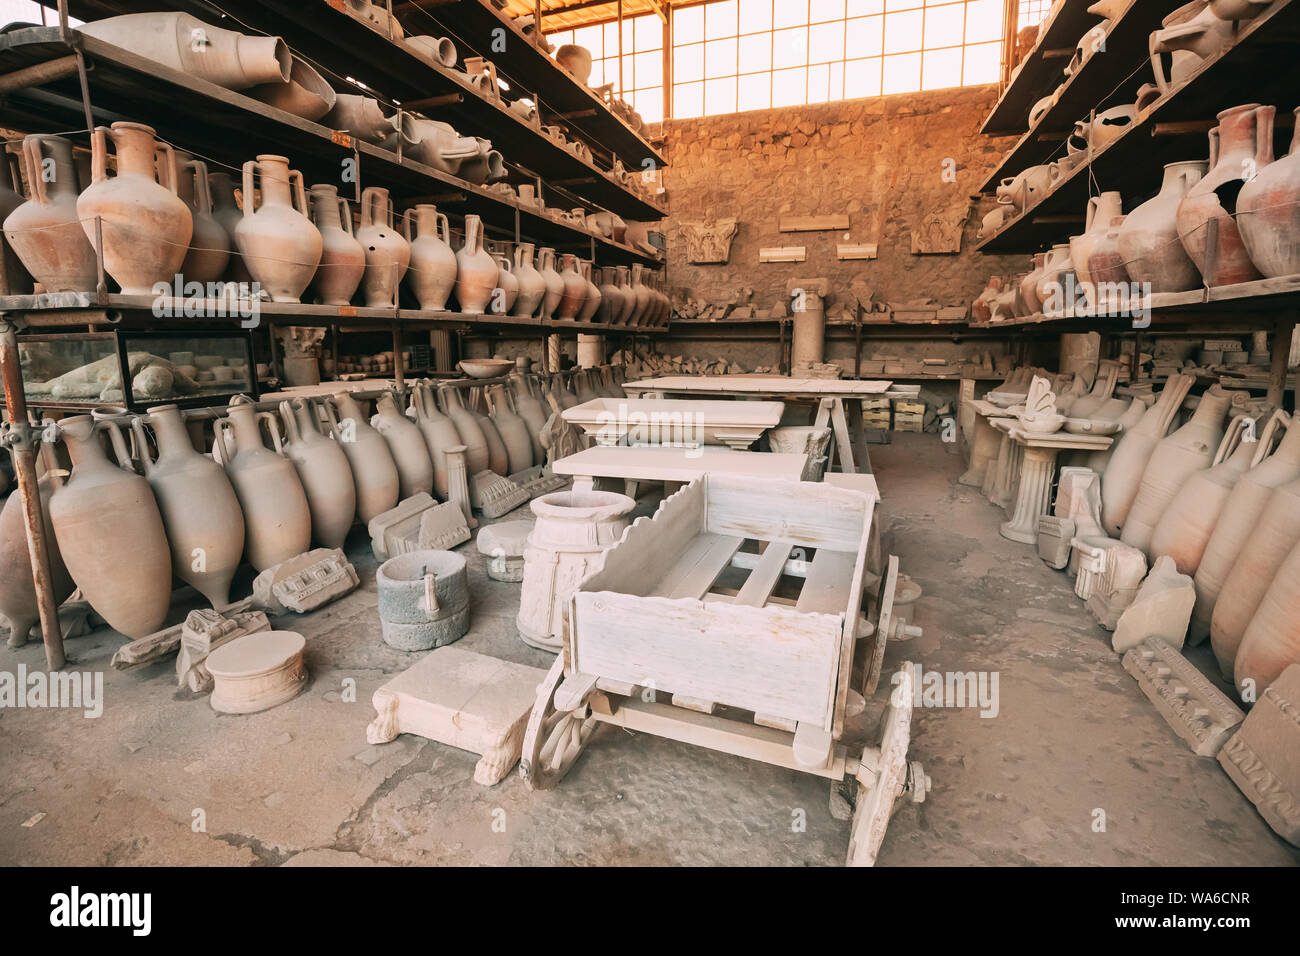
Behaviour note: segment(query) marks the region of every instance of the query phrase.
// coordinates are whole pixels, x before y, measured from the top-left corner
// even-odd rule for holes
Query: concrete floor
[[[105,671],[105,709],[99,720],[57,710],[0,710],[0,864],[372,865],[395,864],[622,864],[839,865],[846,851],[849,825],[830,817],[826,780],[604,726],[571,773],[554,792],[531,795],[515,773],[491,790],[471,781],[476,756],[409,735],[376,747],[365,741],[372,691],[413,660],[379,641],[373,561],[360,535],[351,550],[364,586],[356,593],[312,615],[280,622],[306,635],[311,684],[296,701],[255,716],[217,716],[203,698],[176,692],[171,660],[129,673],[107,668],[120,637],[108,631],[70,642],[71,668]],[[934,785],[924,805],[904,804],[889,826],[879,864],[1283,865],[1300,863],[1300,853],[1276,837],[1213,760],[1199,759],[1174,735],[1110,652],[1106,635],[1074,597],[1065,574],[1045,568],[1031,548],[998,537],[1002,512],[954,481],[961,464],[933,435],[898,435],[892,445],[871,447],[896,554],[925,592],[912,614],[925,636],[890,649],[885,667],[910,659],[930,670],[998,672],[1001,710],[985,719],[974,708],[922,709],[914,719],[911,757],[923,761]],[[473,625],[461,646],[545,668],[549,656],[523,646],[513,631],[519,586],[488,581],[470,544]],[[44,666],[39,643],[0,652],[1,669]],[[847,736],[860,744],[888,689],[886,684]],[[1193,653],[1204,671],[1209,655]]]

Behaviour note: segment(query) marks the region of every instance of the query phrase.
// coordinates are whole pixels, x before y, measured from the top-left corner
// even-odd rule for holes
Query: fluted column
[[[1000,526],[1001,535],[1011,540],[1029,544],[1036,544],[1038,518],[1049,511],[1051,489],[1058,449],[1026,446],[1015,443],[1021,450],[1021,464],[1019,478],[1019,485],[1011,518]]]
[[[967,471],[957,479],[960,484],[977,487],[982,487],[988,468],[996,460],[999,448],[999,432],[988,423],[986,416],[976,414],[970,458]]]

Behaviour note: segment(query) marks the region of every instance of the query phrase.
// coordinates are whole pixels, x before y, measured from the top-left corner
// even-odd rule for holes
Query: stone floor
[[[259,715],[217,716],[202,698],[176,692],[171,660],[129,673],[107,668],[120,637],[104,632],[69,642],[72,668],[105,672],[105,708],[99,719],[56,710],[0,710],[0,864],[626,864],[839,865],[846,851],[849,825],[830,817],[825,780],[644,735],[603,728],[569,776],[553,792],[531,795],[515,773],[491,790],[471,781],[476,756],[408,735],[378,747],[365,743],[372,691],[413,659],[381,644],[375,608],[374,563],[359,535],[351,548],[364,584],[360,591],[315,614],[281,622],[305,634],[312,684],[297,700]],[[960,460],[932,435],[901,435],[872,451],[895,553],[925,591],[912,613],[925,635],[890,649],[886,667],[910,659],[928,670],[997,672],[998,715],[983,718],[976,707],[923,709],[916,714],[911,757],[923,761],[934,785],[925,804],[903,806],[891,822],[879,864],[1283,865],[1300,863],[1300,852],[1275,837],[1214,761],[1195,758],[1144,698],[1060,573],[1046,568],[1030,549],[997,536],[1002,513],[972,490],[955,484]],[[473,624],[463,647],[545,667],[549,657],[522,645],[513,632],[519,586],[488,581],[476,560],[472,566]],[[0,652],[1,669],[43,667],[39,643]],[[887,687],[847,735],[860,743]]]

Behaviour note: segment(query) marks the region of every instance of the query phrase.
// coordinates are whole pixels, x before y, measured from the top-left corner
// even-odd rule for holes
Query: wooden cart
[[[829,485],[708,473],[663,501],[653,518],[639,518],[571,597],[564,646],[540,688],[524,739],[521,773],[531,790],[553,787],[576,761],[598,725],[606,722],[832,779],[832,812],[847,819],[843,780],[859,782],[847,862],[851,865],[873,864],[897,797],[906,792],[919,803],[930,785],[920,765],[907,762],[914,679],[910,663],[899,669],[883,720],[880,745],[851,756],[840,741],[846,716],[859,711],[877,688],[887,639],[920,633],[892,615],[898,562],[892,555],[879,576],[866,567],[876,494]],[[864,590],[875,582],[874,625],[862,615]]]

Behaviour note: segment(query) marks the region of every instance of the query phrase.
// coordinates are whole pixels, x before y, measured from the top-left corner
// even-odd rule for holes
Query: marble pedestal
[[[1114,441],[1111,437],[1075,434],[1064,432],[1044,433],[1031,433],[1013,425],[1007,430],[1007,439],[1013,449],[1019,449],[1019,472],[1010,519],[1001,525],[1000,534],[1008,539],[1028,544],[1037,544],[1038,517],[1049,513],[1052,487],[1058,454],[1065,449],[1104,449]]]

